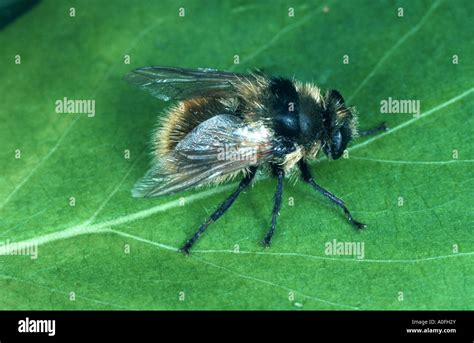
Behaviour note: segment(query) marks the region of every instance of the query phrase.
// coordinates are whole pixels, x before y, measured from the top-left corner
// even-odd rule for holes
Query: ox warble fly
[[[266,248],[270,245],[276,226],[278,214],[282,204],[283,181],[284,177],[300,177],[313,188],[342,209],[348,221],[359,230],[367,226],[354,218],[343,201],[316,183],[310,171],[308,160],[315,159],[322,150],[331,160],[340,158],[352,138],[358,135],[372,134],[385,129],[384,124],[374,129],[363,132],[357,131],[357,118],[354,108],[347,106],[341,94],[335,90],[329,90],[323,93],[315,85],[279,77],[271,77],[261,72],[242,74],[211,69],[190,69],[156,66],[136,69],[125,76],[126,80],[162,100],[174,100],[179,102],[168,110],[153,138],[153,148],[154,160],[151,168],[133,188],[132,193],[134,197],[153,197],[167,195],[210,184],[219,184],[241,176],[239,186],[212,214],[180,250],[186,254],[206,229],[229,209],[241,192],[250,185],[258,170],[264,170],[277,179],[277,184],[274,199],[270,228],[261,242]]]

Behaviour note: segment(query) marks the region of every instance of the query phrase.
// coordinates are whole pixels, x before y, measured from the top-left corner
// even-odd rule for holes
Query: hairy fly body
[[[168,110],[154,136],[153,143],[154,160],[151,168],[143,178],[137,182],[131,193],[136,197],[151,197],[167,195],[209,184],[219,184],[240,176],[241,180],[237,188],[216,210],[184,245],[180,250],[187,255],[192,246],[208,227],[226,212],[244,189],[250,185],[258,170],[267,170],[277,181],[270,227],[261,244],[269,246],[276,228],[277,218],[282,202],[283,181],[285,177],[300,177],[316,190],[342,209],[349,222],[359,229],[365,228],[365,224],[355,220],[343,201],[316,183],[310,171],[308,160],[315,159],[322,150],[331,159],[339,159],[350,141],[359,134],[373,133],[386,129],[383,124],[377,128],[358,133],[355,109],[346,105],[341,94],[334,89],[323,93],[314,85],[284,78],[268,76],[260,72],[247,74],[240,74],[210,69],[189,69],[156,66],[137,69],[126,75],[126,80],[162,100],[174,100],[179,102]]]

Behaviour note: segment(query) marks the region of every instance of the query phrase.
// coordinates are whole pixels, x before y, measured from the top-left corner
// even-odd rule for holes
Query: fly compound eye
[[[331,141],[326,145],[325,150],[326,154],[332,159],[336,159],[340,158],[343,153],[343,152],[346,147],[347,143],[348,142],[343,139],[344,138],[341,132],[341,130],[336,130],[332,136]]]
[[[337,151],[341,148],[342,140],[342,135],[340,130],[338,130],[333,134],[332,141],[332,148],[333,152]]]

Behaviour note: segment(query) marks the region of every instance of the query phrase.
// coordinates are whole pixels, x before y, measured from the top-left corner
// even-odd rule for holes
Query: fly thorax
[[[320,139],[322,125],[320,116],[313,113],[316,106],[313,105],[308,107],[307,103],[308,101],[307,97],[301,97],[292,81],[281,78],[273,78],[269,85],[269,97],[267,102],[267,106],[272,123],[272,127],[277,137],[282,137],[292,141],[300,145],[310,146]],[[313,103],[315,102],[312,98],[308,100]]]

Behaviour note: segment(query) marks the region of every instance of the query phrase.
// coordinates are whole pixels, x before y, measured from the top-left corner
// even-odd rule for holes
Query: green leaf
[[[175,2],[75,1],[75,16],[71,18],[69,2],[43,1],[0,31],[1,104],[0,253],[7,254],[9,242],[38,243],[38,259],[27,256],[0,256],[0,309],[474,309],[474,256],[472,196],[474,190],[473,165],[474,89],[472,1],[332,1],[295,5],[293,18],[286,2],[216,1],[205,6],[195,0],[179,5]],[[256,67],[277,75],[287,76],[339,90],[350,104],[358,107],[360,127],[369,128],[385,120],[392,130],[369,138],[358,138],[349,149],[349,158],[331,162],[323,158],[311,166],[317,182],[344,199],[356,218],[368,224],[364,231],[353,230],[339,210],[302,182],[284,184],[283,205],[272,247],[266,250],[258,245],[269,226],[275,180],[263,179],[238,199],[231,209],[203,235],[188,258],[176,251],[234,187],[237,183],[153,199],[132,199],[130,189],[149,167],[149,135],[158,118],[169,105],[125,84],[121,79],[130,69],[148,65],[171,65],[185,67],[210,67],[244,72]],[[64,98],[96,100],[95,115],[55,113],[55,102]],[[382,99],[420,100],[421,115],[380,113]],[[364,259],[349,255],[327,255],[326,245],[333,242],[364,242]],[[184,6],[185,17],[178,16],[179,6]],[[130,55],[131,64],[124,64],[124,55]],[[241,58],[238,66],[233,64],[235,54]],[[124,157],[124,150],[130,151],[130,160]],[[346,54],[350,63],[342,63]]]

